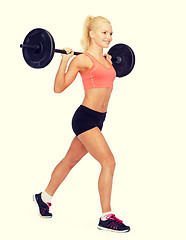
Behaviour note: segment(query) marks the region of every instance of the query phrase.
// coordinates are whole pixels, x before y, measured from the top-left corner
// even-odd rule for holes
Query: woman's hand
[[[74,52],[71,48],[63,48],[63,50],[65,50],[67,54],[62,54],[63,58],[64,59],[68,61],[72,56],[73,58]]]

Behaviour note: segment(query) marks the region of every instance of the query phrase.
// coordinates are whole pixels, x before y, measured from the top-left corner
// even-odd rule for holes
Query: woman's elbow
[[[62,93],[66,88],[66,86],[65,85],[61,86],[63,85],[54,84],[54,92],[57,93]]]
[[[57,93],[62,93],[64,90],[63,89],[55,88],[54,86],[54,92]]]

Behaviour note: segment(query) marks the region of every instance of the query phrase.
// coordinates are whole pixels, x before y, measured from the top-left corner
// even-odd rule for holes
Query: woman
[[[52,197],[60,185],[64,180],[72,168],[89,152],[101,165],[101,172],[99,177],[98,186],[102,210],[102,214],[98,226],[99,229],[121,232],[127,232],[131,228],[127,226],[112,213],[110,201],[111,201],[111,197],[112,183],[115,166],[115,159],[104,137],[101,132],[106,115],[107,108],[113,87],[113,82],[116,76],[116,73],[112,65],[111,56],[107,55],[103,56],[103,48],[108,48],[112,40],[112,27],[109,21],[102,17],[89,17],[85,20],[83,37],[81,43],[84,49],[84,53],[75,57],[70,63],[67,72],[66,70],[68,62],[73,55],[73,49],[65,48],[67,54],[62,55],[62,59],[55,79],[54,90],[57,94],[63,92],[75,79],[79,71],[81,75],[85,91],[85,96],[81,106],[76,111],[72,120],[72,126],[76,135],[72,142],[66,155],[61,162],[57,165],[52,174],[51,179],[45,191],[39,194],[34,194],[34,200],[39,208],[40,214],[42,217],[49,218],[53,215],[48,211],[51,204]]]

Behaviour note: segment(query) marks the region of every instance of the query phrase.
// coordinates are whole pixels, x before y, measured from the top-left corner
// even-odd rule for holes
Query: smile
[[[110,41],[104,41],[105,43],[110,44]]]

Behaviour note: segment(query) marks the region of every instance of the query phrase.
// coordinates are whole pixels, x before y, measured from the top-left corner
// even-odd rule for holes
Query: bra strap
[[[85,55],[89,57],[92,61],[93,63],[97,62],[95,58],[90,54],[88,52],[84,52]]]

